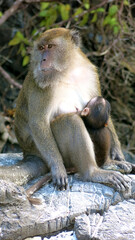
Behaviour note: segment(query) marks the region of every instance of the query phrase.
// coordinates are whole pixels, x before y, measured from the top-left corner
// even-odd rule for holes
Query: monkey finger
[[[54,178],[53,181],[54,185],[56,186],[58,190],[64,190],[65,189],[66,190],[67,189],[68,181],[67,177],[57,177],[59,178]]]
[[[59,185],[60,190],[66,190],[67,188],[68,181],[67,177],[61,177],[60,182],[60,187]]]
[[[66,177],[64,178],[62,178],[61,181],[63,188],[64,189],[66,190],[68,185],[68,178]]]

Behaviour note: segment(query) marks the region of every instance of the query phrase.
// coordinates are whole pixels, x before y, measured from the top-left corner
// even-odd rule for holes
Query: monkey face
[[[52,29],[42,33],[38,40],[35,42],[32,54],[31,65],[33,73],[34,73],[34,77],[39,86],[43,88],[43,87],[53,83],[56,79],[60,79],[60,74],[64,74],[64,73],[68,68],[71,64],[73,57],[72,57],[74,49],[78,46],[79,46],[79,40],[77,40],[77,34],[75,31],[67,29],[61,28],[57,28],[57,31],[56,29]]]
[[[108,121],[111,108],[110,103],[108,101],[101,97],[94,97],[96,98],[92,98],[88,103],[86,109],[88,108],[89,109],[89,113],[86,116],[86,121],[89,126],[95,129],[103,127],[107,124]]]

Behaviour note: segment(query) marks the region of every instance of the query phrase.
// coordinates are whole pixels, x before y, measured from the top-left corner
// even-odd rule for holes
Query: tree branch
[[[16,0],[12,6],[6,11],[5,12],[1,18],[0,19],[0,25],[2,25],[10,16],[14,14],[14,12],[18,9],[20,5],[23,1],[24,0]]]
[[[7,81],[11,84],[20,89],[22,88],[22,85],[18,83],[12,78],[11,77],[0,65],[0,72]]]
[[[33,3],[48,2],[58,2],[58,0],[16,0],[12,6],[6,11],[5,12],[1,18],[0,19],[0,25],[2,25],[9,17],[15,13],[21,4],[22,3]]]
[[[21,4],[22,3],[26,3],[28,4],[33,3],[48,2],[64,2],[64,0],[63,1],[55,0],[16,0],[12,6],[6,11],[5,12],[1,18],[0,19],[0,25],[2,25],[9,17],[15,13]],[[82,13],[78,15],[78,17],[82,16],[86,13],[91,11],[102,6],[110,0],[105,0],[103,1],[90,9],[88,10],[90,11],[85,11]],[[112,0],[113,3],[114,0]],[[65,23],[67,21],[66,19]]]

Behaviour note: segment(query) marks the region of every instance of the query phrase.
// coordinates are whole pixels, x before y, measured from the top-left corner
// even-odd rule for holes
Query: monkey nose
[[[42,61],[46,61],[45,57]]]

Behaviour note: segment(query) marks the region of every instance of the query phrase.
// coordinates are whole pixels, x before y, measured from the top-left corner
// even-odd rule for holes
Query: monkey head
[[[102,127],[106,126],[108,121],[111,109],[110,103],[102,97],[98,96],[91,99],[83,110],[82,109],[81,116],[86,118],[85,119],[85,121],[88,126],[94,129],[102,128]]]
[[[80,38],[78,32],[74,30],[71,30],[63,28],[59,28],[55,29],[52,29],[45,32],[41,34],[41,35],[34,44],[34,47],[32,52],[31,61],[31,67],[33,74],[35,80],[39,87],[43,88],[47,86],[51,85],[60,80],[63,75],[70,65],[74,55],[74,49],[79,48],[80,44]]]

